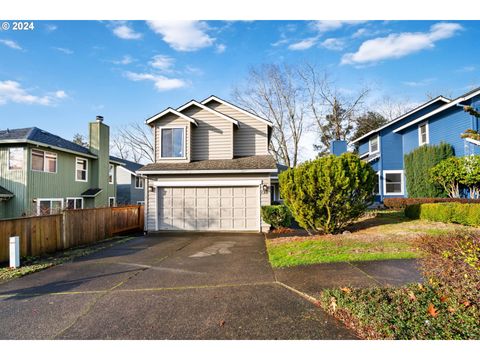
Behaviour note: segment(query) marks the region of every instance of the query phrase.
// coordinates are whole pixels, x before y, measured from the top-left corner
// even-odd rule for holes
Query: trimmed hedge
[[[455,198],[385,198],[384,203],[385,207],[395,209],[403,209],[407,206],[416,204],[437,203],[453,202],[458,203],[480,203],[480,199]]]
[[[480,204],[476,203],[466,204],[452,202],[452,203],[420,204],[408,205],[405,209],[405,214],[408,218],[415,219],[421,219],[449,223],[455,223],[470,226],[480,226]]]
[[[287,206],[283,205],[265,205],[267,206],[262,206],[261,211],[262,219],[273,227],[277,229],[283,227],[289,227],[292,225],[293,217],[290,211]]]

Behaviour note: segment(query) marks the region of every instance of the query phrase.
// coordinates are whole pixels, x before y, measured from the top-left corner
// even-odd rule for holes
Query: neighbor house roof
[[[402,115],[396,118],[384,125],[376,129],[371,131],[364,135],[356,139],[355,139],[350,143],[352,144],[356,143],[366,138],[367,138],[383,129],[388,127],[413,114],[439,101],[441,101],[447,104],[451,101],[451,100],[442,96],[439,96],[427,102],[422,104]]]
[[[404,129],[422,121],[434,115],[442,112],[450,108],[470,99],[476,96],[480,95],[480,87],[462,95],[446,104],[408,123],[392,131],[396,133],[401,131]]]
[[[177,173],[181,174],[190,173],[221,173],[250,172],[277,172],[277,165],[273,156],[269,155],[258,155],[256,156],[250,156],[231,159],[219,160],[206,160],[178,163],[171,162],[159,163],[154,163],[143,166],[137,173],[142,174],[163,173],[168,174]]]
[[[28,127],[30,128],[12,129],[0,130],[0,143],[29,143],[35,145],[39,145],[87,157],[96,158],[98,157],[91,152],[88,148],[43,130],[36,127]],[[110,157],[111,162],[123,165],[123,161],[121,159]]]
[[[83,197],[96,197],[99,193],[103,191],[102,189],[98,188],[91,188],[85,191],[80,195]]]
[[[14,196],[14,194],[1,186],[0,187],[0,198],[6,198],[8,199]]]
[[[114,156],[110,156],[110,159],[116,161],[120,163],[124,163],[121,166],[130,172],[135,175],[135,172],[145,165],[141,164],[127,160],[119,158]]]

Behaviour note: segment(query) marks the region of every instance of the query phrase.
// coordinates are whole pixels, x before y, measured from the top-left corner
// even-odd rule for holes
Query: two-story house
[[[136,174],[136,171],[140,169],[143,165],[135,162],[111,156],[111,159],[125,164],[116,167],[117,200],[117,204],[126,205],[143,205],[145,192],[144,189],[144,178]]]
[[[359,138],[355,139],[350,143],[357,146],[360,157],[371,164],[378,175],[378,184],[376,202],[382,202],[385,197],[408,197],[404,173],[404,156],[416,148],[428,144],[437,144],[444,142],[452,145],[456,156],[462,156],[480,153],[480,143],[471,139],[462,139],[460,135],[468,129],[479,130],[479,119],[464,110],[464,106],[471,106],[478,109],[480,105],[480,87],[452,100],[442,96],[432,99],[381,127],[370,132]]]
[[[251,113],[215,96],[212,96],[200,102],[193,100],[176,109],[168,108],[145,121],[153,129],[155,145],[155,162],[142,167],[137,173],[146,177],[145,186],[146,231],[172,230],[245,231],[260,231],[268,229],[269,225],[262,223],[260,213],[260,206],[271,204],[271,178],[277,176],[277,166],[273,156],[268,152],[272,126],[271,122]]]
[[[103,123],[103,117],[98,116],[96,121],[89,123],[89,148],[85,147],[35,127],[20,129],[12,129],[0,130],[0,218],[11,218],[28,215],[44,215],[54,213],[66,208],[72,209],[112,206],[116,204],[116,190],[115,167],[124,163],[109,158],[109,127]]]

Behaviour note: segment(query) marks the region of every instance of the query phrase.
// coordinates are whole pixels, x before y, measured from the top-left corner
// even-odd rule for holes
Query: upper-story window
[[[16,148],[9,148],[9,155],[8,166],[9,170],[22,170],[24,167],[24,149],[20,147],[19,148],[15,147]]]
[[[185,158],[185,128],[161,128],[161,158]]]
[[[378,136],[371,138],[369,141],[369,152],[370,154],[379,152],[379,136]]]
[[[144,179],[138,176],[136,176],[135,179],[135,188],[138,189],[143,189],[144,187]]]
[[[79,181],[86,182],[88,177],[88,163],[87,159],[80,158],[76,158],[76,181]]]
[[[31,166],[32,170],[37,171],[53,173],[57,173],[57,154],[55,153],[34,149],[32,149],[32,164]]]
[[[113,164],[109,164],[109,176],[108,178],[109,184],[113,184],[114,182],[114,166]]]
[[[418,126],[419,144],[419,146],[421,146],[429,143],[429,132],[428,123],[423,123]]]

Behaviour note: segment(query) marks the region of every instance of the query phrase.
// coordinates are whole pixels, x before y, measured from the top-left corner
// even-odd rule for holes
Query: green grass
[[[324,290],[320,295],[320,305],[328,312],[356,331],[361,338],[374,339],[480,339],[480,312],[477,304],[466,304],[444,293],[440,289],[427,285],[412,284],[401,288],[338,289]]]
[[[375,260],[398,259],[415,258],[420,255],[412,249],[409,242],[390,240],[381,240],[373,242],[366,242],[362,239],[343,239],[339,241],[335,241],[330,239],[320,239],[316,240],[296,241],[278,244],[268,244],[267,247],[270,261],[273,267],[286,267],[322,263],[353,261],[364,261]]]
[[[0,283],[6,281],[40,271],[53,266],[67,262],[79,257],[88,255],[93,253],[131,240],[134,237],[128,237],[122,236],[108,239],[93,245],[74,248],[46,256],[38,257],[27,257],[21,259],[21,267],[16,269],[5,267],[0,267]]]
[[[421,220],[411,220],[405,217],[402,211],[373,211],[367,213],[367,216],[350,227],[351,234],[325,235],[317,235],[297,237],[278,237],[267,240],[267,248],[269,259],[273,267],[287,267],[320,263],[398,259],[418,258],[421,254],[412,246],[413,239],[421,235],[434,235],[447,234],[461,229],[465,231],[477,231],[479,230],[458,225],[432,222]]]

